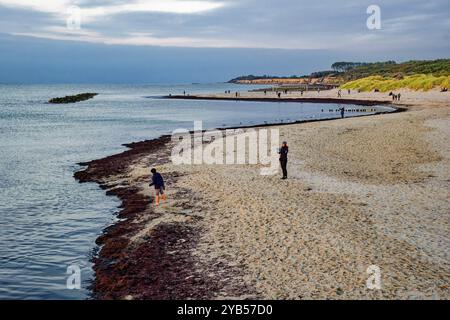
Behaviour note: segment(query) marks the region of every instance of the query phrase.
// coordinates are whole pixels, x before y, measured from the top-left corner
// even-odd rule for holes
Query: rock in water
[[[49,103],[58,104],[70,103],[74,103],[91,99],[95,96],[99,94],[97,93],[82,93],[80,94],[62,97],[53,98],[49,100]]]

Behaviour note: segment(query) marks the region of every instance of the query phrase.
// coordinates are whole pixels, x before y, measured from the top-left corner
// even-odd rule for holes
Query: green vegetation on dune
[[[450,66],[450,59],[440,59],[436,60],[413,60],[401,63],[393,61],[388,61],[371,63],[363,62],[336,62],[330,67],[334,70],[315,72],[309,75],[285,77],[259,76],[250,75],[237,78],[230,81],[238,83],[244,80],[250,81],[270,79],[284,79],[288,80],[297,79],[303,79],[306,81],[311,81],[311,79],[318,79],[318,83],[329,84],[343,84],[341,88],[348,89],[359,89],[363,91],[373,90],[388,91],[403,88],[408,88],[414,90],[429,90],[435,87],[449,88]]]
[[[362,64],[356,67],[348,69],[345,73],[341,75],[344,80],[349,81],[374,76],[392,77],[416,75],[421,74],[433,75],[438,77],[441,76],[450,76],[450,59],[438,59],[440,60],[424,61],[414,60],[402,63],[397,63],[393,61],[370,63]]]
[[[413,90],[422,90],[426,91],[436,87],[448,88],[450,79],[450,59],[441,59],[430,61],[421,61],[415,60],[402,63],[397,63],[393,61],[370,63],[360,64],[353,68],[349,68],[345,73],[340,74],[345,84],[341,86],[344,89],[357,89],[363,91],[371,91],[376,89],[382,92],[397,90],[401,88],[407,88]]]
[[[378,75],[376,76],[371,76],[348,82],[340,87],[344,89],[352,89],[364,91],[372,91],[376,89],[382,92],[397,90],[401,88],[407,88],[413,90],[422,90],[426,91],[436,87],[445,88],[449,88],[450,79],[449,75],[436,76],[431,74],[427,75],[423,74],[418,74],[409,76],[386,77]]]

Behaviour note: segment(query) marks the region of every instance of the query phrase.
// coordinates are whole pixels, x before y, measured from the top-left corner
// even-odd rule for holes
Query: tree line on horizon
[[[268,75],[258,76],[252,75],[236,77],[228,82],[235,83],[245,80],[247,81],[269,79],[295,79],[316,78],[333,77],[338,78],[342,83],[372,76],[393,77],[397,78],[419,74],[432,75],[437,77],[450,75],[450,59],[438,59],[436,60],[415,60],[399,63],[394,61],[374,62],[370,63],[366,62],[336,62],[331,65],[331,70],[314,72],[309,75],[297,76],[298,75],[288,76],[272,76]]]

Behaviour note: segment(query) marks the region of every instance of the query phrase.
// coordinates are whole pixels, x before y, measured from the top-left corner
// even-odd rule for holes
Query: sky
[[[419,1],[415,0],[323,0],[319,1],[289,0],[79,0],[0,0],[0,83],[165,83],[220,82],[243,74],[300,75],[328,69],[334,61],[370,61],[450,58],[450,0]],[[366,12],[370,5],[378,6],[380,14],[380,29],[368,28],[367,21],[374,11]]]

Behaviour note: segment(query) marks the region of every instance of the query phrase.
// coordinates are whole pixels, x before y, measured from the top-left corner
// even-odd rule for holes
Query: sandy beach
[[[98,240],[100,251],[94,262],[96,277],[93,287],[95,297],[103,299],[339,299],[450,299],[450,269],[450,192],[450,95],[436,91],[416,92],[402,90],[402,99],[394,104],[407,108],[407,112],[316,122],[276,126],[280,131],[281,139],[289,142],[289,180],[281,180],[279,176],[261,176],[258,165],[174,165],[168,160],[172,144],[169,136],[129,145],[130,151],[84,164],[88,167],[74,175],[80,182],[97,182],[108,194],[117,196],[123,201],[118,222],[107,228]],[[148,184],[150,170],[155,165],[167,180],[168,201],[157,207],[150,203],[153,193]],[[392,101],[386,93],[348,93],[343,90],[342,99],[387,103]],[[319,92],[289,93],[282,99],[337,99],[337,90]],[[381,270],[381,289],[367,289],[368,267],[375,265]],[[239,99],[276,99],[275,93],[241,92]],[[203,95],[194,98],[234,98],[233,94]]]

